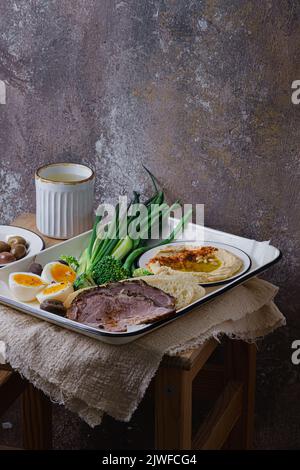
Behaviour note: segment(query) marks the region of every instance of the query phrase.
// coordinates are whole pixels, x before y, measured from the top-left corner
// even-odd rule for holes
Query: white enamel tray
[[[43,265],[51,261],[57,260],[62,255],[72,255],[78,257],[86,246],[91,232],[85,233],[47,249],[34,256],[30,256],[5,267],[0,270],[0,303],[10,306],[20,311],[68,329],[105,342],[118,345],[130,342],[186,314],[195,308],[207,302],[262,272],[280,260],[281,254],[280,250],[271,245],[269,241],[260,242],[208,228],[203,228],[191,223],[186,227],[182,240],[195,241],[195,233],[201,234],[201,240],[199,237],[199,244],[206,240],[216,244],[220,243],[235,247],[247,254],[251,261],[251,265],[247,271],[223,284],[206,287],[206,295],[199,300],[176,312],[171,319],[162,320],[149,325],[141,325],[130,327],[126,333],[109,332],[82,324],[44,311],[39,308],[38,302],[24,303],[13,298],[7,286],[9,273],[27,271],[33,260]],[[171,219],[171,225],[178,221]]]

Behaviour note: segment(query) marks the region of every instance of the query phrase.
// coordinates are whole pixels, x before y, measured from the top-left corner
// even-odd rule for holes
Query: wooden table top
[[[175,356],[165,356],[163,360],[163,365],[170,367],[178,367],[182,368],[186,370],[190,370],[194,365],[196,361],[199,361],[205,363],[207,359],[211,354],[213,350],[217,347],[218,343],[215,339],[210,339],[203,344],[199,347],[186,351]],[[44,239],[46,247],[52,246],[62,242],[62,240],[55,239],[51,238],[45,236],[39,232],[36,226],[35,214],[31,213],[23,213],[14,220],[11,225],[13,225],[28,229],[40,235]]]

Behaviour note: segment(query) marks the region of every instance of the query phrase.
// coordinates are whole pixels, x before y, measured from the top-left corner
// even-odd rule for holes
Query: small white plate
[[[26,256],[21,259],[25,259],[29,256],[32,256],[37,254],[44,249],[45,245],[43,240],[40,236],[29,230],[14,226],[0,225],[0,241],[7,241],[9,237],[14,236],[20,236],[24,238],[28,243],[28,250]],[[18,261],[6,264],[0,264],[0,267],[4,267],[11,266]]]
[[[168,246],[180,245],[197,246],[211,246],[217,248],[221,248],[227,250],[241,259],[243,263],[243,266],[238,273],[236,273],[232,276],[223,280],[211,282],[203,283],[198,283],[204,286],[213,286],[223,284],[228,282],[246,273],[250,269],[251,265],[251,260],[248,254],[236,247],[222,243],[216,242],[204,241],[206,242],[192,241],[177,241],[151,249],[145,253],[139,258],[138,263],[139,267],[146,268],[147,263],[162,249],[166,248]]]

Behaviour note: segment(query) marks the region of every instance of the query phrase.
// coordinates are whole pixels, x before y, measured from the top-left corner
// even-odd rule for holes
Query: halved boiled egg
[[[41,276],[43,280],[49,283],[53,282],[58,283],[62,283],[66,284],[68,283],[73,284],[76,278],[76,274],[74,270],[68,266],[58,261],[47,263],[43,269]]]
[[[11,291],[16,298],[21,301],[28,302],[35,300],[37,294],[46,287],[48,283],[44,281],[41,277],[35,274],[26,272],[18,272],[9,274],[9,286]]]
[[[63,302],[64,302],[69,295],[74,292],[74,290],[72,284],[67,283],[54,283],[49,285],[45,288],[39,293],[38,293],[36,297],[40,303],[41,303],[46,300],[59,300]]]

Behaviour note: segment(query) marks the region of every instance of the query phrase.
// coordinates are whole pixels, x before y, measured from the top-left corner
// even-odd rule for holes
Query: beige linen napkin
[[[27,379],[49,396],[53,401],[63,404],[92,426],[100,424],[104,412],[119,420],[129,421],[140,402],[150,382],[157,370],[164,354],[172,355],[203,343],[206,339],[224,334],[249,341],[265,335],[285,323],[285,319],[272,301],[278,289],[268,282],[255,278],[181,318],[149,334],[134,342],[120,346],[113,346],[80,335],[0,305],[0,338],[6,345],[7,361]]]

